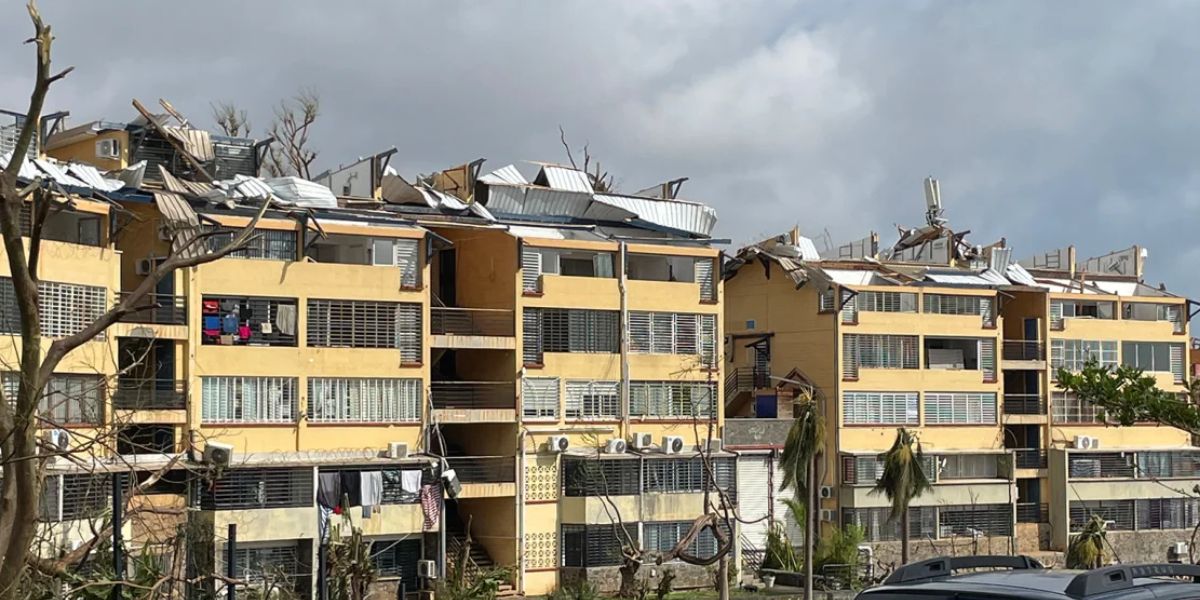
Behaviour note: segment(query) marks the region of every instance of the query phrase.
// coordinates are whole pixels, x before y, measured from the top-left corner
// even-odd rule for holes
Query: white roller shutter
[[[739,516],[746,521],[762,520],[757,522],[740,524],[744,554],[756,551],[760,553],[765,550],[769,523],[768,517],[771,503],[770,494],[763,494],[762,490],[770,490],[770,458],[766,455],[743,455],[738,458],[737,469],[737,480],[739,508]]]

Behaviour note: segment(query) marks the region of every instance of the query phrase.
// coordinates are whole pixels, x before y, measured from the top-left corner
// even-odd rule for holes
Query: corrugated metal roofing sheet
[[[821,269],[831,280],[840,285],[869,285],[874,277],[873,271],[865,270]]]
[[[569,239],[579,240],[610,241],[603,237],[590,231],[575,229],[569,229],[523,225],[509,225],[508,232],[515,237],[530,238],[565,240]]]
[[[515,166],[511,164],[479,177],[479,181],[488,184],[502,184],[523,185],[529,183]]]
[[[605,194],[595,194],[595,199],[600,202],[623,209],[637,215],[637,217],[650,223],[703,236],[709,236],[716,223],[716,211],[710,207],[700,204],[670,200],[655,200],[625,196]]]
[[[496,185],[489,190],[488,208],[491,212],[518,215],[543,216],[554,216],[622,222],[637,217],[635,213],[594,200],[593,194],[565,191],[535,186]]]
[[[585,172],[569,168],[553,165],[541,165],[541,173],[549,187],[558,190],[593,193],[594,191],[590,178]]]
[[[78,163],[68,163],[67,168],[69,173],[85,183],[90,187],[103,191],[114,191],[120,189],[126,185],[123,181],[115,179],[107,179],[101,174],[99,170],[92,166]]]
[[[162,130],[175,139],[185,151],[201,162],[207,162],[214,159],[214,152],[210,134],[207,130],[164,126]]]
[[[820,260],[820,254],[815,246],[813,240],[799,235],[798,242],[796,245],[800,252],[801,258],[807,261],[815,261]]]
[[[1020,285],[1037,286],[1038,284],[1031,274],[1021,265],[1016,263],[1010,263],[1005,270],[1005,274],[1010,281]]]

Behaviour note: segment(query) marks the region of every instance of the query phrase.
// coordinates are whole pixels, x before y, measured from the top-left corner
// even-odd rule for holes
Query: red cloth
[[[423,486],[419,494],[424,516],[423,531],[435,531],[440,521],[441,502],[443,493],[441,483],[436,483]]]

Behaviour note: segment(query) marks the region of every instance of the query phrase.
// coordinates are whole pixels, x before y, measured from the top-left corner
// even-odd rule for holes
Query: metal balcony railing
[[[1018,523],[1044,523],[1048,522],[1049,513],[1048,504],[1038,503],[1016,503],[1016,519]]]
[[[506,337],[514,337],[514,319],[513,310],[445,307],[431,307],[431,333],[435,335],[460,335]]]
[[[113,395],[114,408],[139,410],[144,409],[161,409],[173,410],[186,408],[187,391],[187,384],[185,380],[162,379],[128,378],[118,378]]]
[[[475,381],[433,381],[431,385],[432,404],[434,409],[515,409],[516,405],[515,382]]]
[[[120,320],[131,323],[177,325],[185,325],[187,321],[187,304],[185,296],[152,293],[141,299],[137,304],[137,310],[126,315]],[[118,296],[118,301],[129,297],[129,292],[121,292]]]
[[[1046,468],[1047,464],[1047,456],[1044,450],[1040,449],[1016,449],[1015,454],[1016,468],[1029,469],[1037,469]]]
[[[1039,341],[1013,340],[1004,340],[1002,346],[1002,359],[1014,361],[1041,361],[1045,360],[1045,347],[1043,343]]]
[[[450,457],[446,459],[450,468],[454,469],[459,480],[463,483],[515,483],[515,457],[492,456],[494,457]]]
[[[725,386],[725,396],[727,400],[731,400],[738,394],[742,392],[752,392],[757,389],[770,387],[769,370],[753,367],[738,367],[729,370],[726,375]]]
[[[1003,409],[1005,414],[1014,415],[1047,415],[1047,409],[1045,398],[1040,394],[1012,394],[1006,393],[1003,397]]]

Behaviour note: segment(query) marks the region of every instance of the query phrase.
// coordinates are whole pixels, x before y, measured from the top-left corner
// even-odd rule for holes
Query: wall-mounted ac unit
[[[148,275],[153,271],[154,265],[153,259],[144,258],[136,260],[135,268],[135,272],[137,275],[144,276]]]
[[[642,433],[632,433],[632,448],[639,450],[645,450],[650,449],[653,444],[653,434],[644,432]]]
[[[836,510],[832,509],[820,509],[820,520],[824,522],[836,522]]]
[[[401,459],[407,457],[408,453],[408,445],[404,442],[389,442],[387,450],[387,457],[390,459]]]
[[[120,156],[120,144],[118,139],[102,139],[95,142],[95,153],[97,158],[118,159]]]
[[[432,560],[417,560],[417,576],[421,578],[432,579],[438,579],[437,567],[437,563]]]
[[[568,437],[564,435],[554,435],[549,438],[548,443],[548,450],[555,453],[560,453],[564,452],[569,448],[570,444]]]
[[[620,438],[614,438],[608,440],[604,448],[604,454],[624,454],[627,449],[627,444],[625,440]]]
[[[829,499],[833,498],[833,486],[821,486],[819,489],[819,495],[821,499]]]
[[[70,446],[70,434],[67,430],[59,429],[53,429],[45,432],[45,440],[48,446],[50,446],[52,451],[59,452],[66,452]]]
[[[213,441],[207,442],[203,451],[203,462],[216,466],[228,466],[232,460],[233,446],[229,444]]]
[[[684,445],[683,438],[678,436],[663,436],[661,451],[665,454],[678,454],[683,451]]]
[[[1078,435],[1073,438],[1073,445],[1075,449],[1090,450],[1099,448],[1099,439],[1094,437],[1083,435]]]
[[[721,438],[713,438],[708,441],[708,453],[719,453],[723,451],[723,442]]]

